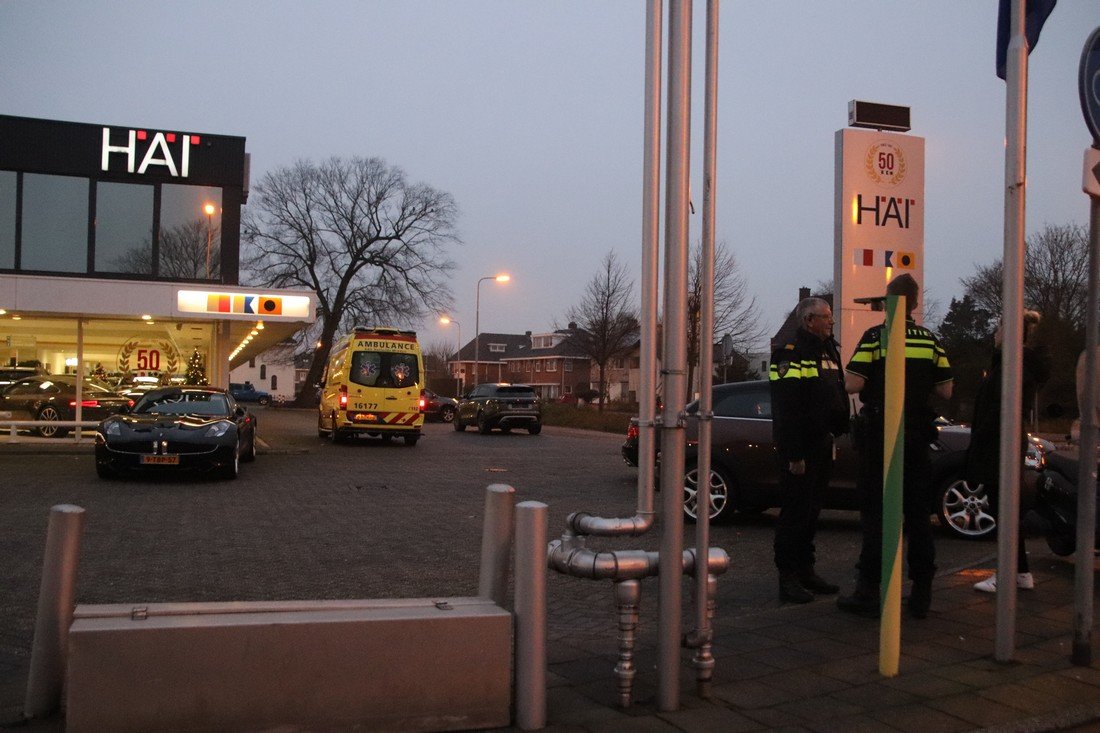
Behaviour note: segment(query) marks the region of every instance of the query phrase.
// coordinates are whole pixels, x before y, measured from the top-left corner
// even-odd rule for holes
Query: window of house
[[[531,372],[532,368],[532,365],[530,361],[526,361],[524,364],[524,371],[527,372]]]
[[[557,370],[557,362],[554,360],[549,360],[546,364],[546,372],[552,372]]]
[[[21,269],[60,272],[87,272],[88,221],[90,180],[86,178],[26,173],[23,178],[23,192]]]
[[[96,186],[95,251],[94,269],[98,272],[120,273],[153,274],[153,255],[154,187],[150,185],[100,182]]]
[[[573,361],[568,359],[564,361],[564,372],[573,372]]]
[[[255,368],[255,358],[251,358],[249,361],[249,368]]]
[[[534,365],[534,371],[536,372],[540,372],[541,370],[542,363],[540,361],[536,361]]]
[[[267,378],[266,371],[266,364],[261,364],[259,372],[259,379],[263,380]]]
[[[15,231],[16,211],[17,173],[10,171],[0,171],[0,269],[13,269],[15,265]]]
[[[277,375],[273,374],[271,377],[270,389],[275,392],[278,388],[278,382]]]
[[[489,345],[489,352],[494,353],[501,353],[505,352],[506,348],[505,344],[491,343]]]

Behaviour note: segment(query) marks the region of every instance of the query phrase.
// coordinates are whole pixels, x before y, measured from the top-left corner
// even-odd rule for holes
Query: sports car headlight
[[[121,423],[116,420],[105,422],[103,431],[105,435],[114,436],[121,436]]]
[[[232,427],[232,423],[225,421],[221,421],[211,425],[204,434],[205,437],[221,437]]]

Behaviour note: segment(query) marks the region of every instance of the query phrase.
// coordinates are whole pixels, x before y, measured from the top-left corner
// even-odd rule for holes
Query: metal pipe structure
[[[46,544],[24,709],[24,717],[29,718],[43,717],[60,708],[67,663],[68,631],[73,619],[75,592],[81,541],[85,517],[85,509],[74,505],[54,505],[50,511]]]
[[[515,531],[515,521],[514,510],[515,488],[504,484],[493,484],[486,488],[478,592],[479,596],[488,598],[501,607],[505,607],[507,597],[509,564]]]
[[[1005,202],[1003,279],[1001,419],[999,476],[998,549],[996,612],[995,659],[1002,662],[1012,661],[1015,645],[1015,626],[1017,547],[1019,528],[1019,441],[1022,429],[1021,412],[1022,390],[1022,319],[1026,181],[1027,42],[1024,36],[1024,0],[1012,0],[1010,41],[1007,49]]]
[[[645,95],[643,171],[642,273],[640,339],[639,426],[637,507],[635,516],[624,518],[604,518],[584,512],[572,513],[567,519],[567,530],[579,535],[622,536],[640,536],[652,528],[654,520],[656,377],[656,353],[659,234],[660,129],[662,0],[647,0],[645,59]]]
[[[546,629],[547,625],[546,604],[546,566],[544,553],[547,546],[548,508],[543,502],[525,501],[516,506],[516,547],[515,620],[516,627],[515,672],[515,698],[517,726],[522,730],[536,730],[546,726]]]
[[[707,0],[706,21],[703,170],[702,243],[700,268],[699,377],[698,442],[695,548],[710,547],[710,488],[711,442],[713,420],[713,362],[715,249],[716,117],[719,0]],[[696,650],[693,660],[696,670],[700,697],[709,697],[709,684],[714,662],[710,652],[712,633],[708,614],[709,574],[698,572],[695,576],[694,596],[695,628],[687,635],[686,644]]]
[[[1092,641],[1096,497],[1094,489],[1097,481],[1097,437],[1096,410],[1098,386],[1096,382],[1100,307],[1100,198],[1090,198],[1090,250],[1086,326],[1085,378],[1080,415],[1077,526],[1075,564],[1075,594],[1074,637],[1071,660],[1074,665],[1089,666],[1092,662]]]
[[[688,218],[690,162],[690,116],[692,25],[692,0],[669,0],[668,98],[666,122],[665,273],[662,386],[664,400],[661,418],[661,447],[662,525],[660,552],[665,558],[680,555],[683,547],[683,522],[679,520],[682,510],[685,456],[685,438],[683,418],[687,386],[687,341],[686,334],[688,254]],[[682,580],[681,567],[667,563],[658,577],[658,675],[657,708],[664,713],[679,708],[679,674]]]

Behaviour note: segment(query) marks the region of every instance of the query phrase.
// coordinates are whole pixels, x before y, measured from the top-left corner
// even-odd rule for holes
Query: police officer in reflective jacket
[[[774,440],[780,465],[781,510],[775,531],[774,558],[779,574],[779,596],[781,601],[803,603],[811,602],[815,594],[834,594],[840,588],[816,575],[814,537],[823,494],[830,482],[834,453],[833,438],[848,431],[849,408],[837,345],[832,336],[833,320],[831,306],[824,299],[809,297],[799,302],[795,313],[799,328],[792,339],[773,353],[769,373],[772,402]]]
[[[946,353],[933,333],[914,322],[911,315],[917,304],[919,285],[907,272],[895,278],[887,285],[887,295],[905,296],[907,314],[905,340],[903,507],[904,530],[908,540],[907,560],[912,587],[907,606],[910,616],[925,619],[930,607],[932,581],[936,570],[933,534],[930,519],[932,500],[930,443],[936,439],[935,412],[931,402],[932,395],[949,400],[953,390],[952,374]],[[878,617],[882,553],[885,360],[884,325],[869,328],[861,338],[846,368],[845,382],[848,393],[859,392],[862,404],[855,436],[860,452],[860,468],[858,482],[862,500],[861,513],[862,541],[857,584],[853,594],[838,598],[838,606],[843,610],[871,618]]]

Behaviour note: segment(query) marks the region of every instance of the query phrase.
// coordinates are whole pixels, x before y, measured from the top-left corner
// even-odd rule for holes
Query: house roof
[[[452,353],[450,361],[474,361],[476,352],[477,359],[483,362],[500,361],[510,358],[522,348],[530,348],[530,334],[480,333],[476,341],[479,345],[475,350],[475,340],[471,340],[461,347],[456,359]],[[504,344],[506,350],[502,353],[489,351],[490,344]]]

